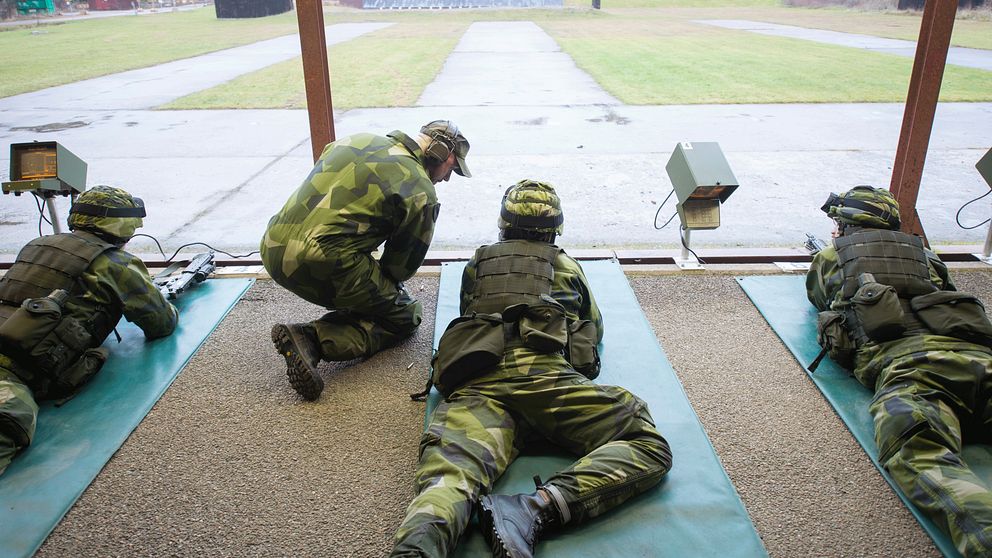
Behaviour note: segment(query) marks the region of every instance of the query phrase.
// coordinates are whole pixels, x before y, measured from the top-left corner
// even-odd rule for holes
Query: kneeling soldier
[[[499,223],[501,242],[479,248],[464,270],[460,296],[462,317],[453,321],[439,343],[432,379],[446,399],[436,408],[423,438],[416,480],[419,493],[409,505],[406,517],[395,536],[392,556],[444,557],[452,551],[477,505],[482,527],[495,556],[530,557],[542,533],[596,516],[655,485],[671,469],[670,447],[654,426],[645,403],[624,388],[594,384],[600,362],[595,347],[603,337],[603,322],[580,265],[553,244],[562,227],[563,219],[558,196],[549,184],[526,180],[510,187],[504,195]],[[534,493],[510,496],[490,494],[495,482],[518,455],[526,440],[544,439],[583,457],[536,488]]]
[[[178,313],[153,284],[143,263],[121,248],[141,225],[145,210],[141,200],[118,188],[98,186],[81,194],[70,209],[68,225],[72,232],[41,237],[31,241],[20,251],[14,264],[0,281],[0,474],[6,469],[17,451],[29,445],[34,435],[38,410],[37,400],[69,398],[101,368],[109,353],[99,346],[114,329],[122,316],[139,326],[149,339],[170,335],[177,325]]]

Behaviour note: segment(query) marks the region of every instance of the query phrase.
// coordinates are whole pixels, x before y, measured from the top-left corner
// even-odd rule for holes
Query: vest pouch
[[[591,380],[599,376],[601,363],[597,345],[597,332],[594,321],[586,320],[580,320],[569,323],[568,343],[565,357],[574,369]]]
[[[61,320],[63,310],[56,300],[46,297],[42,298],[26,299],[0,326],[0,342],[4,349],[14,353],[10,356],[22,356],[30,352],[48,335],[54,330]]]
[[[505,343],[502,318],[497,314],[473,314],[456,318],[450,323],[439,341],[437,351],[432,361],[432,382],[446,398],[456,389],[470,379],[484,374],[496,366],[503,358]]]
[[[987,346],[992,347],[992,327],[981,301],[969,294],[953,291],[939,291],[914,297],[910,302],[912,310],[923,324],[934,334],[952,337]]]
[[[817,317],[817,340],[820,346],[827,350],[828,356],[839,365],[848,369],[853,369],[857,347],[851,339],[845,324],[845,317],[843,313],[831,310],[820,312]]]
[[[86,349],[78,359],[62,373],[57,376],[50,386],[46,398],[61,399],[59,404],[63,403],[70,398],[98,372],[106,361],[109,355],[109,351],[102,347]]]
[[[543,303],[528,306],[518,320],[518,329],[523,345],[540,353],[551,353],[564,351],[568,342],[568,327],[564,310],[559,304]]]
[[[850,299],[851,304],[858,321],[866,336],[877,342],[889,341],[900,337],[905,330],[903,309],[896,291],[893,287],[872,281],[865,281]]]
[[[31,366],[48,375],[52,383],[57,383],[59,377],[68,367],[74,363],[89,346],[92,336],[74,317],[64,317],[56,327],[29,352],[27,359]]]

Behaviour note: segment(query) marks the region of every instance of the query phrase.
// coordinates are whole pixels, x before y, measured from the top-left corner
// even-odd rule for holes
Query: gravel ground
[[[407,394],[421,389],[429,361],[438,277],[427,272],[407,283],[425,306],[425,322],[411,340],[365,361],[321,365],[326,387],[320,400],[308,404],[297,397],[286,381],[284,361],[274,352],[268,337],[272,322],[312,320],[323,312],[267,281],[259,281],[233,310],[42,546],[37,556],[384,556],[410,498],[419,437],[423,422],[423,404],[410,401]],[[650,275],[630,273],[631,284],[771,556],[938,556],[929,539],[892,493],[836,415],[734,281],[732,274]],[[992,301],[992,272],[961,272],[956,275],[958,287]]]

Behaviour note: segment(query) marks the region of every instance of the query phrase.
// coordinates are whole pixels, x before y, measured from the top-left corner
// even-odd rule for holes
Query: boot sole
[[[308,401],[313,401],[319,398],[324,386],[323,381],[300,355],[295,342],[287,326],[280,324],[275,324],[271,331],[271,338],[277,350],[285,359],[287,366],[287,374],[290,384],[299,395]]]
[[[490,505],[488,497],[482,497],[479,502],[479,509],[478,514],[481,528],[485,539],[489,546],[494,558],[514,558],[504,546],[502,541],[495,526],[496,520],[494,517],[496,513],[495,509]]]

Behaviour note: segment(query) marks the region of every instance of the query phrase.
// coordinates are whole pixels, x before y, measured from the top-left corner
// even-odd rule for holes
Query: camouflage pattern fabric
[[[832,218],[844,224],[862,227],[895,230],[899,229],[900,223],[899,204],[889,190],[864,185],[858,186],[838,196],[832,194],[822,209]]]
[[[328,320],[313,322],[322,344],[335,344],[340,348],[326,351],[325,360],[346,360],[342,355],[368,355],[410,334],[420,322],[421,306],[397,287],[399,283],[411,277],[421,265],[429,247],[439,209],[436,192],[426,170],[426,160],[420,147],[402,132],[395,131],[384,137],[364,133],[346,137],[328,145],[308,177],[270,222],[259,247],[265,269],[277,283],[306,300],[329,309],[345,311]],[[370,254],[385,242],[381,258],[377,262]]]
[[[102,315],[121,316],[140,327],[149,339],[171,335],[178,322],[178,310],[165,299],[151,281],[146,268],[140,260],[122,249],[111,249],[98,256],[80,278],[80,294],[71,296],[65,306],[64,313],[86,324],[95,316]],[[5,451],[12,447],[16,451],[30,444],[33,435],[38,407],[34,395],[18,378],[31,376],[31,372],[23,370],[7,356],[0,354],[0,462]],[[116,320],[102,337],[94,342],[100,344],[115,324]],[[87,235],[86,231],[71,234]],[[18,425],[17,430],[8,426]]]
[[[70,230],[91,230],[117,239],[126,240],[132,237],[136,229],[144,225],[141,217],[112,217],[87,215],[76,213],[71,211],[67,221]],[[89,189],[76,198],[75,203],[88,204],[110,208],[135,208],[140,206],[127,191],[117,188],[102,185]]]
[[[404,520],[395,536],[392,556],[444,557],[451,552],[468,524],[474,504],[481,494],[487,493],[528,442],[545,440],[581,457],[568,468],[545,481],[558,489],[566,501],[573,521],[578,522],[599,515],[656,484],[671,468],[671,455],[668,444],[655,427],[645,403],[624,388],[594,384],[569,366],[561,354],[540,354],[526,348],[510,348],[496,370],[466,383],[436,408],[420,444],[420,459],[416,477],[418,493],[409,506]],[[555,265],[554,295],[566,308],[569,314],[596,322],[602,338],[602,320],[579,264],[562,253]],[[462,306],[466,306],[475,273],[473,260],[463,273]]]
[[[963,556],[992,556],[992,492],[961,459],[962,441],[991,442],[992,424],[992,354],[987,348],[953,338],[927,334],[910,336],[884,343],[869,342],[858,348],[854,376],[876,394],[869,408],[875,422],[875,440],[879,450],[879,461],[914,504],[947,532]],[[842,308],[848,303],[838,298],[843,280],[835,249],[831,246],[818,253],[807,277],[807,290],[810,301],[820,310]],[[931,278],[937,288],[953,290],[945,265],[934,254],[928,253]]]
[[[31,390],[10,370],[12,363],[7,357],[0,355],[0,475],[4,472],[19,449],[28,445],[35,434],[38,406],[32,396]]]

